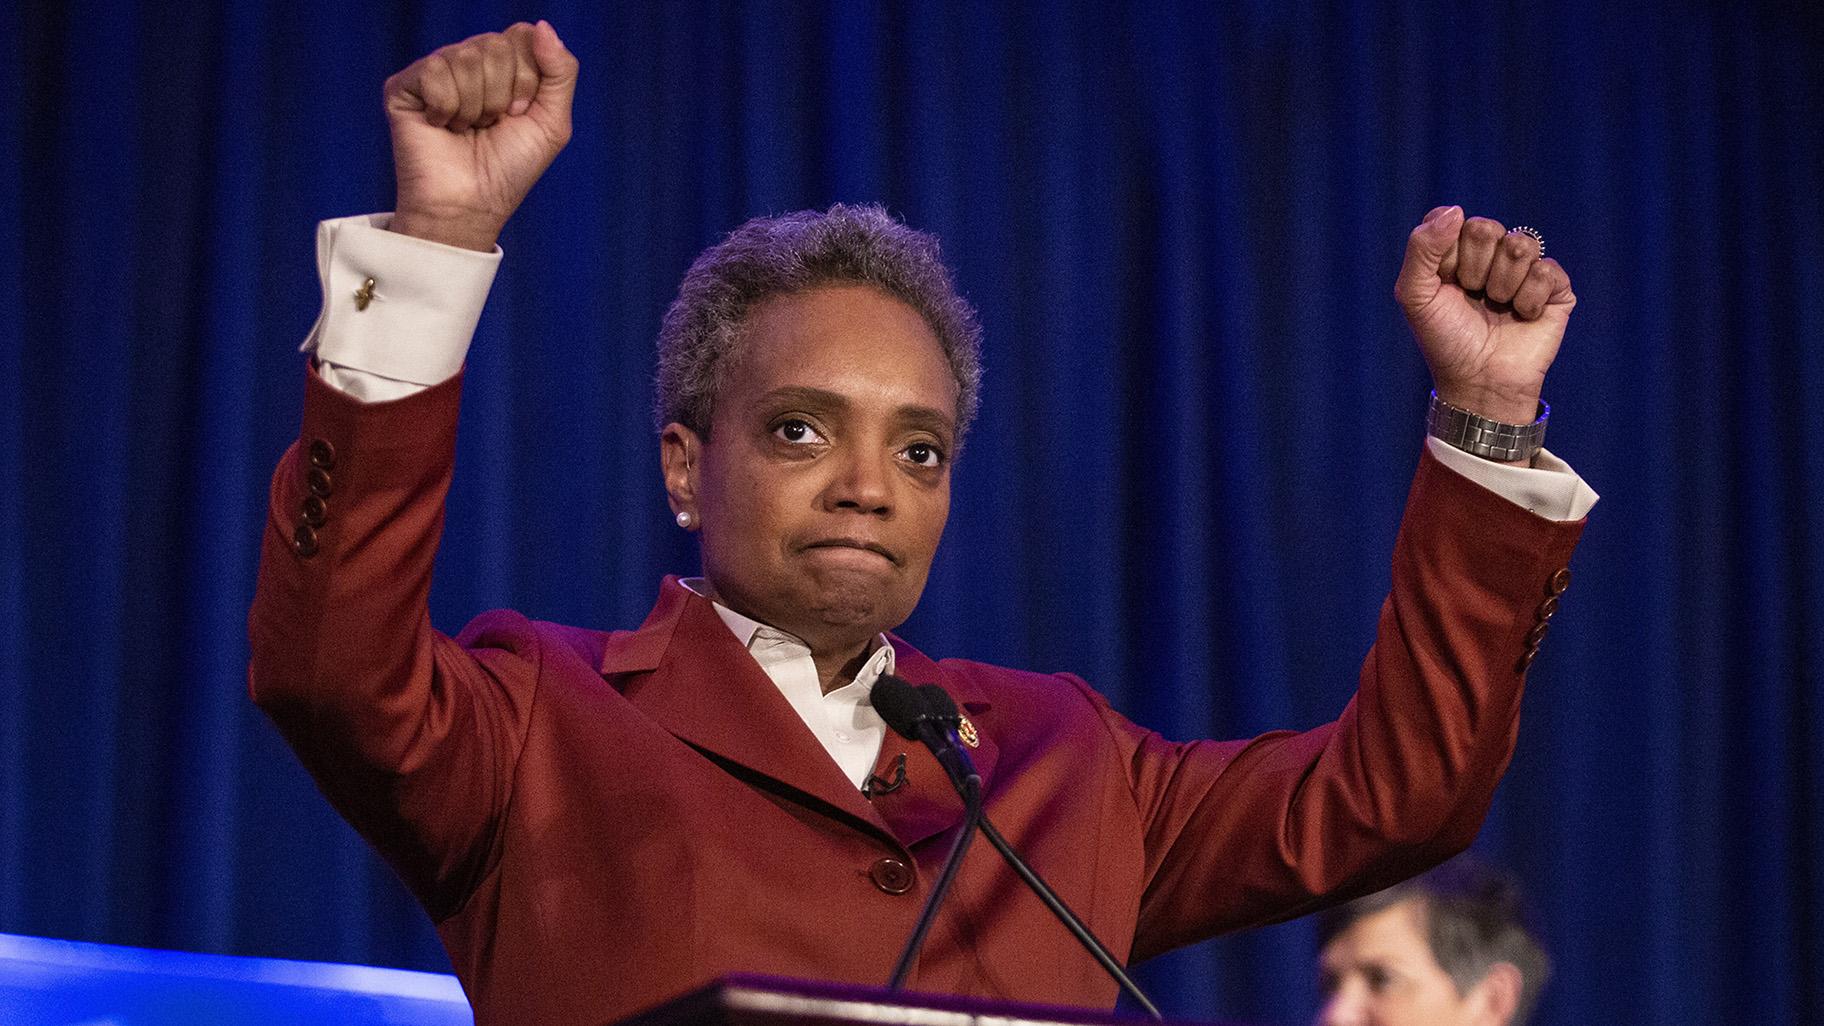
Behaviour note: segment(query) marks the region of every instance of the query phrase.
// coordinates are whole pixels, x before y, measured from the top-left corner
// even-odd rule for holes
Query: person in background
[[[1319,917],[1320,977],[1325,1003],[1316,1022],[1322,1026],[1517,1026],[1526,1022],[1550,974],[1549,958],[1524,916],[1520,891],[1512,878],[1468,857],[1460,857],[1428,873],[1324,913]]]

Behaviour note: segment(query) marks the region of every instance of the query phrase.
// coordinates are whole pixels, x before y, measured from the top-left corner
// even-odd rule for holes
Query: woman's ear
[[[700,462],[702,443],[697,433],[680,423],[673,422],[666,425],[661,434],[661,464],[663,481],[671,511],[687,529],[693,528],[699,520],[695,490],[697,466]]]
[[[1518,1008],[1522,990],[1522,977],[1517,967],[1508,962],[1499,962],[1491,966],[1483,978],[1472,987],[1467,997],[1473,1006],[1474,1022],[1500,1026],[1511,1023]]]

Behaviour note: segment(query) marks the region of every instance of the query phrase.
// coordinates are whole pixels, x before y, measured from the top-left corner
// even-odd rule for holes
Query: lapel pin
[[[364,311],[374,297],[376,282],[374,278],[369,277],[364,280],[360,288],[355,291],[354,297],[358,311]]]
[[[966,716],[961,716],[958,728],[958,735],[963,742],[971,748],[979,748],[980,740],[977,730]]]

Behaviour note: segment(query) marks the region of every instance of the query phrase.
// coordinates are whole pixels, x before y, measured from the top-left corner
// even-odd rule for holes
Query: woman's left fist
[[[1523,424],[1535,420],[1544,377],[1558,351],[1576,301],[1567,272],[1554,260],[1542,258],[1542,245],[1529,234],[1508,232],[1501,223],[1485,218],[1466,218],[1459,206],[1432,209],[1411,234],[1394,292],[1415,334],[1440,398],[1452,405],[1495,421]]]

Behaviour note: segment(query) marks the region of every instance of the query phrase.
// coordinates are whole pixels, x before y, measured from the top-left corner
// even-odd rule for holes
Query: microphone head
[[[953,729],[960,727],[961,715],[952,697],[940,686],[933,684],[916,687],[916,691],[922,704],[924,716],[934,721]]]
[[[918,722],[927,715],[926,698],[909,683],[895,675],[887,674],[880,677],[871,689],[870,700],[875,710],[892,730],[908,740],[919,741]]]

